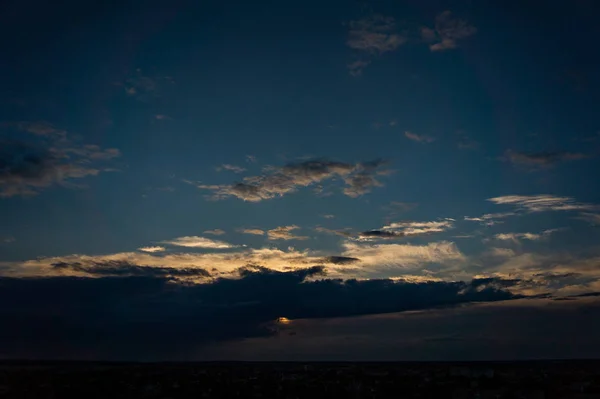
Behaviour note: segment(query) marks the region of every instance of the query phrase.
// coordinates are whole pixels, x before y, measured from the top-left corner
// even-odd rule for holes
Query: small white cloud
[[[139,251],[151,253],[162,252],[166,250],[166,248],[162,246],[150,246],[148,247],[144,247],[138,248]]]
[[[186,236],[177,238],[167,241],[163,241],[162,244],[185,247],[192,248],[224,249],[237,247],[237,246],[223,241],[213,240],[208,238],[196,236]]]
[[[527,211],[532,212],[555,211],[594,210],[600,209],[598,205],[582,203],[577,202],[573,197],[559,197],[547,194],[525,196],[523,195],[509,195],[491,198],[487,200],[499,205],[512,205]]]
[[[260,229],[252,228],[248,228],[250,229],[238,229],[237,231],[244,234],[259,235],[265,235],[265,231],[264,231]]]
[[[424,143],[430,143],[436,140],[432,137],[425,135],[421,135],[408,131],[405,132],[405,137],[413,141]]]
[[[224,164],[216,168],[217,171],[227,170],[235,173],[241,173],[245,171],[246,171],[246,169],[242,167],[236,165],[228,164]]]
[[[326,219],[331,219],[335,218],[335,215],[329,214],[325,214],[321,216]]]

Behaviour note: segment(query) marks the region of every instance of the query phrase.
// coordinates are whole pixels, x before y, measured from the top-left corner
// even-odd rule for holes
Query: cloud
[[[310,238],[306,236],[297,236],[290,232],[299,229],[299,226],[293,225],[289,226],[281,226],[267,231],[267,236],[269,240],[306,240]]]
[[[333,264],[338,265],[344,265],[353,264],[360,261],[360,259],[354,257],[338,256],[327,256],[329,257],[322,258],[319,263]]]
[[[210,277],[210,273],[206,270],[201,268],[187,268],[165,267],[135,265],[126,261],[115,261],[95,262],[92,264],[84,264],[77,262],[72,263],[60,262],[51,265],[58,271],[69,270],[87,275],[110,276],[121,276],[170,277],[176,277],[180,278],[193,277],[197,278]]]
[[[161,252],[166,251],[166,248],[162,246],[147,246],[149,247],[144,247],[138,248],[139,251],[153,253],[157,252]]]
[[[121,155],[119,150],[113,148],[103,149],[96,145],[81,144],[68,139],[65,131],[56,129],[50,125],[38,123],[19,122],[16,127],[33,135],[29,137],[10,138],[0,139],[0,197],[27,196],[37,195],[41,191],[54,185],[77,187],[73,182],[74,180],[97,175],[102,172],[115,170],[101,165]]]
[[[241,173],[247,170],[245,168],[234,165],[228,164],[224,164],[219,167],[216,168],[217,171],[228,170],[226,171],[231,171],[235,173]]]
[[[380,15],[376,15],[359,20],[349,22],[350,29],[348,35],[347,45],[352,48],[357,50],[375,54],[381,54],[395,50],[407,41],[407,38],[395,32],[396,28],[394,18]]]
[[[253,155],[246,155],[246,162],[251,163],[256,163],[257,161],[257,157]]]
[[[412,210],[416,208],[418,205],[417,203],[412,203],[396,201],[392,201],[392,202],[383,208],[394,213],[403,212],[407,212]]]
[[[351,237],[353,234],[346,229],[338,230],[326,228],[321,226],[317,226],[316,228],[315,226],[315,231],[322,233],[341,236],[344,237]]]
[[[487,200],[499,205],[512,205],[522,210],[529,212],[560,211],[589,210],[594,210],[599,209],[598,205],[582,203],[577,202],[573,197],[560,197],[547,194],[541,194],[537,195],[509,195],[491,198]]]
[[[405,133],[405,137],[406,137],[411,140],[414,141],[422,143],[430,143],[434,141],[435,141],[435,139],[431,137],[425,135],[421,135],[407,131]]]
[[[155,117],[155,119],[160,120],[168,120],[173,119],[167,115],[161,114],[156,114]]]
[[[137,69],[134,75],[127,79],[123,84],[126,95],[133,97],[140,101],[146,102],[159,97],[162,89],[168,84],[173,84],[174,82],[172,78],[168,76],[162,77],[152,77],[146,76],[142,73],[141,69]]]
[[[445,241],[428,243],[427,245],[395,244],[371,244],[348,241],[343,244],[342,256],[352,257],[360,259],[361,269],[354,271],[363,275],[367,270],[369,276],[376,277],[384,277],[400,276],[404,274],[421,274],[425,264],[454,265],[465,260],[465,256],[459,250],[454,243]]]
[[[8,126],[13,125],[18,129],[35,135],[40,136],[52,137],[58,139],[65,139],[67,134],[66,130],[59,129],[50,123],[45,121],[23,121],[12,124],[7,124]]]
[[[507,150],[505,153],[504,159],[517,166],[526,166],[538,169],[549,168],[561,162],[573,160],[580,160],[589,157],[581,153],[559,152],[542,152],[530,153]]]
[[[252,229],[239,229],[236,231],[243,233],[243,234],[260,235],[265,235],[265,231],[264,231],[260,229],[256,229],[250,228]]]
[[[335,215],[331,214],[325,214],[320,216],[324,217],[323,218],[327,219],[331,219],[335,218]]]
[[[448,218],[444,220],[424,222],[411,221],[403,222],[395,222],[383,227],[386,230],[393,230],[398,231],[407,236],[414,235],[435,233],[438,232],[443,232],[449,229],[453,228],[453,220]]]
[[[421,36],[424,41],[428,42],[432,42],[436,41],[436,43],[432,43],[429,47],[431,51],[442,51],[458,48],[458,41],[464,39],[473,35],[477,32],[476,28],[470,25],[464,20],[456,18],[453,16],[452,12],[447,10],[436,16],[435,24],[435,28],[423,27],[421,30]]]
[[[540,234],[530,233],[499,233],[493,237],[498,240],[511,241],[518,243],[522,239],[533,241],[541,240],[544,237]]]
[[[367,66],[371,64],[371,61],[363,60],[357,60],[348,64],[347,66],[350,75],[356,77],[361,76],[364,70]]]
[[[264,175],[245,177],[243,181],[228,185],[210,185],[199,183],[191,183],[202,189],[215,192],[210,198],[214,200],[220,200],[233,197],[252,202],[257,202],[283,196],[295,192],[301,187],[306,187],[329,180],[340,178],[345,182],[346,186],[343,191],[347,196],[356,197],[366,194],[374,187],[383,185],[374,177],[383,175],[387,172],[380,168],[386,163],[381,160],[353,164],[319,159],[314,159],[294,163],[290,163],[281,167],[266,167]]]
[[[226,234],[226,232],[224,230],[220,229],[215,229],[211,230],[207,230],[202,233],[206,234],[217,235],[217,236]]]
[[[593,225],[600,225],[600,214],[595,213],[583,212],[582,211],[577,218],[588,222],[592,224]]]
[[[474,140],[467,136],[464,132],[460,131],[456,134],[458,134],[458,140],[457,145],[458,149],[463,150],[478,150],[480,147],[480,143]]]
[[[364,231],[359,234],[359,239],[364,240],[379,239],[384,239],[399,238],[407,236],[404,233],[391,230],[370,230],[368,231]]]
[[[172,240],[160,242],[163,244],[183,247],[194,248],[221,249],[235,248],[236,246],[229,243],[223,241],[213,240],[208,238],[196,236],[188,236],[176,238]]]
[[[471,217],[465,216],[464,219],[466,221],[472,221],[479,222],[483,225],[492,226],[501,222],[496,219],[508,218],[507,217],[518,215],[516,212],[503,212],[501,213],[495,213],[485,214],[479,217]]]
[[[4,322],[0,333],[0,351],[5,357],[116,360],[166,360],[189,359],[190,353],[214,347],[215,341],[235,341],[251,337],[266,337],[276,334],[272,323],[283,316],[293,325],[294,320],[385,313],[486,301],[497,301],[518,298],[500,286],[479,282],[411,282],[404,280],[333,280],[324,278],[322,268],[318,266],[283,272],[263,267],[249,266],[239,269],[237,278],[219,278],[199,284],[180,283],[168,277],[147,274],[132,276],[104,276],[101,272],[93,278],[65,277],[27,279],[0,278],[0,316]],[[77,268],[82,266],[68,264],[57,266],[57,270]],[[137,265],[118,265],[128,271],[139,270]],[[97,265],[97,270],[111,269],[113,265]],[[33,328],[42,325],[43,329]]]
[[[350,22],[349,25],[348,39],[346,43],[349,47],[360,52],[369,57],[375,56],[394,51],[400,46],[407,42],[406,36],[397,32],[394,18],[380,15],[373,15],[373,16]],[[360,76],[366,67],[371,64],[371,59],[359,59],[352,62],[347,65],[350,75],[355,76]]]

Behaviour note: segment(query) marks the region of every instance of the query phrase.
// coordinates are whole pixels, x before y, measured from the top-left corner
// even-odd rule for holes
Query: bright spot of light
[[[285,317],[279,317],[277,320],[278,323],[281,324],[290,324],[291,322],[291,320]]]

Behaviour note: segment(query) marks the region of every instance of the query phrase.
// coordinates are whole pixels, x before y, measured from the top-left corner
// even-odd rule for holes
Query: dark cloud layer
[[[61,262],[51,264],[55,269],[62,270],[66,269],[91,275],[104,276],[135,276],[158,277],[210,277],[210,273],[206,270],[201,268],[178,268],[166,267],[144,266],[136,265],[126,261],[108,261],[104,262],[96,262],[92,265],[85,265],[78,262],[71,263]]]
[[[89,278],[67,277],[41,278],[0,278],[0,316],[4,322],[0,333],[0,353],[5,357],[36,357],[142,359],[149,357],[167,359],[215,341],[232,340],[273,334],[272,321],[283,316],[292,319],[349,316],[402,311],[452,305],[470,302],[507,300],[518,296],[487,282],[436,282],[416,283],[407,281],[371,280],[366,281],[321,279],[324,269],[320,266],[280,273],[260,266],[250,265],[239,270],[239,278],[220,278],[206,284],[188,284],[173,281],[162,268],[155,268],[143,275],[135,265],[119,265],[126,271],[121,274],[113,272],[112,265],[99,265],[91,269],[102,277],[107,269],[120,276]],[[340,263],[351,262],[351,258],[339,258]],[[81,267],[61,264],[54,267]]]

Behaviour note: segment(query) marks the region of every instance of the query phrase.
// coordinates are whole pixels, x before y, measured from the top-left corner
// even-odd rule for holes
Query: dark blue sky
[[[94,283],[100,299],[113,282],[129,288],[149,283],[163,305],[161,323],[191,328],[181,320],[196,299],[229,308],[239,303],[254,303],[239,332],[226,337],[237,340],[258,334],[256,326],[274,317],[319,318],[390,312],[448,304],[546,294],[566,296],[600,291],[600,185],[600,129],[596,104],[600,104],[598,5],[593,1],[520,2],[438,1],[257,1],[192,1],[176,0],[46,4],[39,1],[7,1],[0,8],[0,277],[8,287],[32,284],[8,299],[25,291],[41,301],[49,287],[62,286],[66,296],[76,301],[82,286]],[[95,300],[83,320],[61,301],[48,305],[67,320],[92,331],[95,311],[112,316],[114,334],[125,336],[132,331],[122,310],[138,300],[125,294],[110,306]],[[34,300],[21,310],[30,324],[50,323],[60,337],[62,322],[35,318],[44,313]],[[238,313],[200,312],[219,334]],[[276,297],[260,294],[264,283],[277,285],[280,278],[296,287]],[[334,284],[332,279],[374,283],[372,288],[339,288],[313,284]],[[376,303],[364,291],[392,290],[390,304]],[[174,302],[165,294],[175,286],[187,287]],[[242,284],[249,296],[233,300],[236,284]],[[321,293],[323,304],[306,303],[312,291]],[[421,289],[428,289],[436,300],[423,302]],[[146,314],[148,303],[132,313]],[[9,356],[36,356],[18,351]]]

